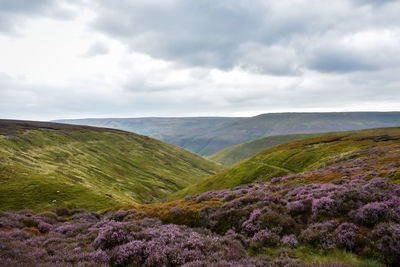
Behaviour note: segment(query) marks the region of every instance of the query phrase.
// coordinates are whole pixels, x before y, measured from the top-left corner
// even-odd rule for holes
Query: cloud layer
[[[195,0],[128,0],[22,1],[0,0],[0,56],[5,59],[0,65],[0,116],[7,117],[42,119],[114,116],[133,117],[142,116],[235,115],[250,115],[266,112],[291,111],[377,110],[398,110],[400,106],[400,16],[400,1],[383,1],[339,0],[331,3],[315,0],[252,1],[248,0],[199,1]]]

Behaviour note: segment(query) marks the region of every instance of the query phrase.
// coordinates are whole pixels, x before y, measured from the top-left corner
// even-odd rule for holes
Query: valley
[[[175,266],[382,266],[399,264],[400,216],[400,128],[392,127],[342,132],[284,135],[261,138],[222,151],[210,158],[230,166],[226,167],[181,148],[149,137],[115,129],[42,122],[0,120],[0,245],[0,262],[10,265],[49,266],[56,262],[61,266],[85,265],[91,266],[157,266],[168,264]]]

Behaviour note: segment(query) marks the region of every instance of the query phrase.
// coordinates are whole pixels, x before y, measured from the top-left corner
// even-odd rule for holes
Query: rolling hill
[[[118,130],[83,126],[78,126],[55,123],[0,120],[0,210],[9,210],[28,209],[39,210],[46,209],[56,206],[68,206],[89,209],[101,209],[122,203],[129,204],[161,200],[168,194],[183,188],[221,170],[222,166],[183,149],[148,137]]]
[[[296,140],[309,138],[327,135],[333,135],[332,131],[327,133],[300,134],[269,136],[260,138],[241,144],[230,147],[222,150],[212,155],[207,157],[208,158],[225,166],[231,166],[241,161],[246,159],[259,152],[270,147],[281,144]]]
[[[96,266],[308,266],[372,266],[400,266],[400,127],[342,133],[296,141],[272,147],[237,165],[213,177],[199,191],[207,192],[174,201],[162,203],[140,204],[120,203],[124,206],[111,206],[99,213],[80,209],[56,208],[37,213],[27,210],[0,212],[0,266],[54,266],[55,261],[61,266],[79,265]],[[96,129],[102,133],[97,137],[92,132],[97,130],[88,128],[65,129],[51,125],[42,124],[37,130],[32,130],[32,125],[22,124],[31,131],[63,131],[66,135],[57,135],[79,140],[78,136],[91,132],[90,140],[84,136],[78,147],[84,146],[88,142],[101,142],[106,134],[107,129]],[[1,134],[7,138],[19,136],[20,142],[39,142],[11,126],[5,129]],[[233,184],[246,184],[223,190],[208,191],[227,181]],[[8,193],[8,198],[19,198],[20,191],[14,195]],[[67,191],[69,187],[62,187],[59,193]],[[37,188],[36,195],[46,194]],[[27,157],[20,157],[19,162],[26,161]],[[265,182],[251,182],[255,180],[265,180]]]
[[[340,178],[343,174],[339,173],[336,174],[325,168],[333,164],[340,162],[345,162],[350,159],[363,159],[368,155],[374,153],[383,154],[370,164],[365,165],[366,170],[358,170],[353,174],[370,173],[377,176],[380,166],[377,161],[383,164],[399,164],[400,156],[400,128],[381,128],[349,132],[337,133],[331,135],[302,140],[294,141],[269,148],[255,155],[250,158],[222,171],[215,175],[205,179],[198,183],[172,194],[168,199],[178,199],[188,195],[193,195],[212,190],[217,190],[231,188],[240,185],[247,184],[258,181],[269,181],[275,177],[289,177],[309,171],[311,171],[310,175],[303,176],[306,182],[319,182],[332,179]],[[384,153],[386,149],[394,149],[394,154],[390,154]],[[318,175],[314,175],[312,171],[323,169]]]
[[[106,119],[60,120],[57,122],[105,127],[110,127],[134,132],[140,134],[144,134],[161,140],[165,142],[177,145],[190,150],[201,155],[209,156],[223,149],[255,139],[267,136],[306,133],[313,133],[356,130],[371,128],[389,127],[400,126],[400,112],[336,112],[334,113],[276,113],[264,114],[247,118],[214,117],[196,118],[162,118]]]

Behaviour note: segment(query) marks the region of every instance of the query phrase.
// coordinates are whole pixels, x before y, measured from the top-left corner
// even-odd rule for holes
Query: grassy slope
[[[222,150],[208,157],[209,159],[222,164],[225,166],[231,166],[245,159],[250,157],[263,150],[273,146],[297,140],[327,135],[331,135],[334,133],[331,132],[327,133],[298,134],[271,136],[260,138]]]
[[[400,112],[340,112],[336,113],[278,113],[264,114],[247,118],[229,118],[219,117],[199,118],[147,118],[125,119],[102,119],[68,120],[63,122],[116,128],[150,136],[172,144],[180,146],[202,155],[211,155],[223,149],[252,140],[262,137],[268,136],[289,134],[326,132],[355,130],[371,128],[400,126]]]
[[[375,147],[393,145],[398,145],[400,141],[400,128],[382,128],[342,133],[303,140],[294,141],[289,143],[278,145],[265,150],[227,169],[196,184],[192,185],[169,196],[168,199],[178,199],[188,195],[192,195],[212,190],[216,190],[228,188],[232,188],[238,185],[251,183],[257,181],[267,181],[274,177],[284,176],[296,173],[301,173],[310,170],[314,170],[325,166],[331,164],[331,161],[338,157],[342,159],[357,152],[371,147]],[[325,179],[322,176],[312,179]]]
[[[195,152],[201,150],[204,145],[202,142],[198,143],[191,142],[193,137],[206,135],[205,134],[212,129],[218,128],[225,123],[245,119],[238,117],[194,117],[172,118],[164,118],[151,117],[147,118],[109,118],[87,119],[63,120],[57,120],[57,122],[84,125],[104,127],[124,130],[145,135],[173,144],[183,147]]]
[[[55,206],[76,206],[87,209],[100,209],[123,203],[128,204],[163,199],[167,194],[199,181],[205,177],[222,169],[222,167],[197,155],[180,148],[148,137],[117,130],[80,126],[75,126],[51,123],[28,122],[1,120],[0,125],[0,210],[10,210],[27,209],[42,210]]]

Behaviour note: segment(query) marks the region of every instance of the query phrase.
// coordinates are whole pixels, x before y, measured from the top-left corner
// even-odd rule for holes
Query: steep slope
[[[286,176],[291,177],[295,174],[321,169],[331,165],[335,163],[352,159],[361,159],[365,157],[376,150],[385,156],[379,157],[376,160],[380,162],[399,163],[400,141],[400,128],[383,128],[379,129],[374,129],[350,132],[338,133],[331,135],[296,141],[271,147],[227,169],[196,184],[190,186],[169,196],[169,199],[178,199],[188,195],[192,195],[211,190],[216,190],[228,188],[257,181],[268,181],[275,177]],[[340,178],[342,174],[333,174],[328,170],[324,170],[322,173],[315,175],[311,173],[308,181],[321,181]],[[381,147],[384,152],[387,149],[394,149],[394,154],[387,154],[378,151]],[[368,168],[368,164],[364,167]]]
[[[191,140],[197,136],[205,135],[209,131],[218,128],[225,123],[244,119],[237,117],[195,117],[173,118],[153,118],[111,118],[89,119],[63,120],[58,120],[55,122],[103,127],[119,129],[145,135],[173,144],[180,146],[195,152],[201,151],[204,145],[203,141],[199,142],[192,142]]]
[[[64,120],[59,122],[117,128],[142,134],[148,135],[166,142],[180,146],[199,154],[209,156],[223,149],[252,140],[262,137],[268,136],[290,134],[356,130],[372,128],[400,126],[400,112],[340,112],[338,113],[278,113],[264,114],[248,118],[220,118],[216,117],[206,118],[148,118],[126,119],[97,119],[75,120]]]
[[[259,152],[273,146],[297,140],[327,135],[333,135],[332,131],[327,133],[300,134],[270,136],[259,138],[242,144],[236,145],[220,151],[208,157],[209,159],[219,163],[225,166],[231,166],[254,155]]]
[[[122,203],[129,204],[163,199],[168,194],[199,181],[208,175],[216,173],[222,167],[197,155],[183,149],[148,137],[113,129],[109,129],[51,123],[0,120],[0,210],[19,209],[44,209],[54,206],[77,206],[88,209],[99,209]]]

